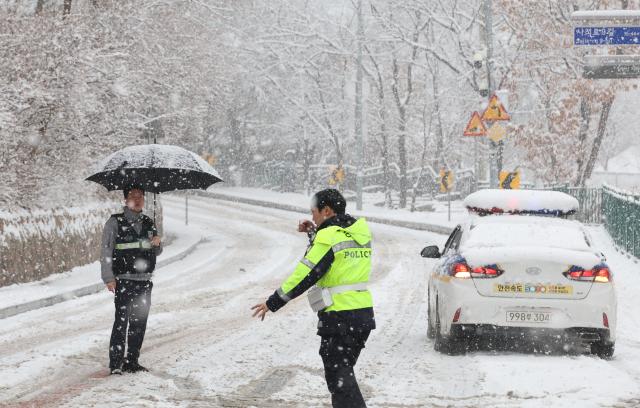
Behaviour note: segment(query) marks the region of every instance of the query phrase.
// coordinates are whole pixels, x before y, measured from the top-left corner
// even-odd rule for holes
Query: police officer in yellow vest
[[[323,361],[327,385],[332,397],[333,408],[357,408],[366,406],[355,377],[354,367],[370,333],[375,327],[372,297],[367,285],[371,268],[371,233],[364,218],[356,219],[345,213],[347,203],[339,190],[327,189],[314,194],[311,207],[313,222],[307,221],[300,224],[299,231],[308,233],[311,242],[305,254],[293,272],[266,302],[253,306],[254,314],[263,320],[268,311],[275,312],[291,300],[299,296],[309,289],[308,297],[311,308],[319,315],[318,334],[321,338],[320,353]]]

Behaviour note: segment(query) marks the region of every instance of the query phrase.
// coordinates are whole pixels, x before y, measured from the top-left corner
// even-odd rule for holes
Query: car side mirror
[[[421,252],[421,256],[425,258],[440,258],[441,256],[439,249],[437,245],[432,245],[424,248]]]

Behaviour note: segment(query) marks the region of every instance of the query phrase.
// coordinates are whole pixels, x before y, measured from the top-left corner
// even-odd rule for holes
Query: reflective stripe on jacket
[[[112,257],[113,269],[113,273],[116,278],[126,275],[130,277],[134,275],[140,275],[149,279],[155,268],[156,260],[156,254],[150,243],[150,239],[157,234],[153,221],[145,215],[141,215],[142,228],[139,233],[124,216],[124,214],[116,214],[112,216],[116,218],[118,225],[118,230],[115,240],[115,244]]]
[[[289,301],[299,296],[314,285],[329,288],[333,288],[348,285],[368,283],[371,271],[372,237],[365,218],[356,220],[347,215],[339,215],[328,220],[320,226],[309,248],[292,273],[266,303],[271,311],[276,311]],[[375,322],[373,316],[373,300],[369,290],[353,290],[332,294],[333,305],[318,313],[320,318],[319,329],[337,326],[363,326],[369,330],[375,328]],[[343,319],[346,315],[350,318]]]

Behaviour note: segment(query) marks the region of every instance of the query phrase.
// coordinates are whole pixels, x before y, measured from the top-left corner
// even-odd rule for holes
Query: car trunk
[[[463,250],[462,254],[471,268],[492,265],[497,265],[503,272],[499,277],[491,278],[471,277],[476,289],[480,295],[490,297],[540,299],[565,299],[569,300],[582,299],[588,295],[593,282],[587,282],[571,280],[563,275],[573,264],[588,269],[600,263],[599,257],[590,252],[540,247],[500,247],[498,248],[475,248]]]

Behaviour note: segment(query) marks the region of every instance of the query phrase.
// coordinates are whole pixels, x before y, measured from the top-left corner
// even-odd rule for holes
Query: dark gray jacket
[[[105,284],[115,280],[112,267],[112,257],[118,231],[118,220],[114,217],[110,217],[103,228],[101,255],[100,259],[101,265],[101,275],[102,279]],[[142,228],[141,217],[142,213],[136,213],[125,206],[123,212],[128,222],[132,225],[139,234]],[[136,280],[149,280],[153,275],[147,273],[134,275],[131,274],[127,275],[127,279]],[[162,254],[162,245],[155,248],[156,256]]]

